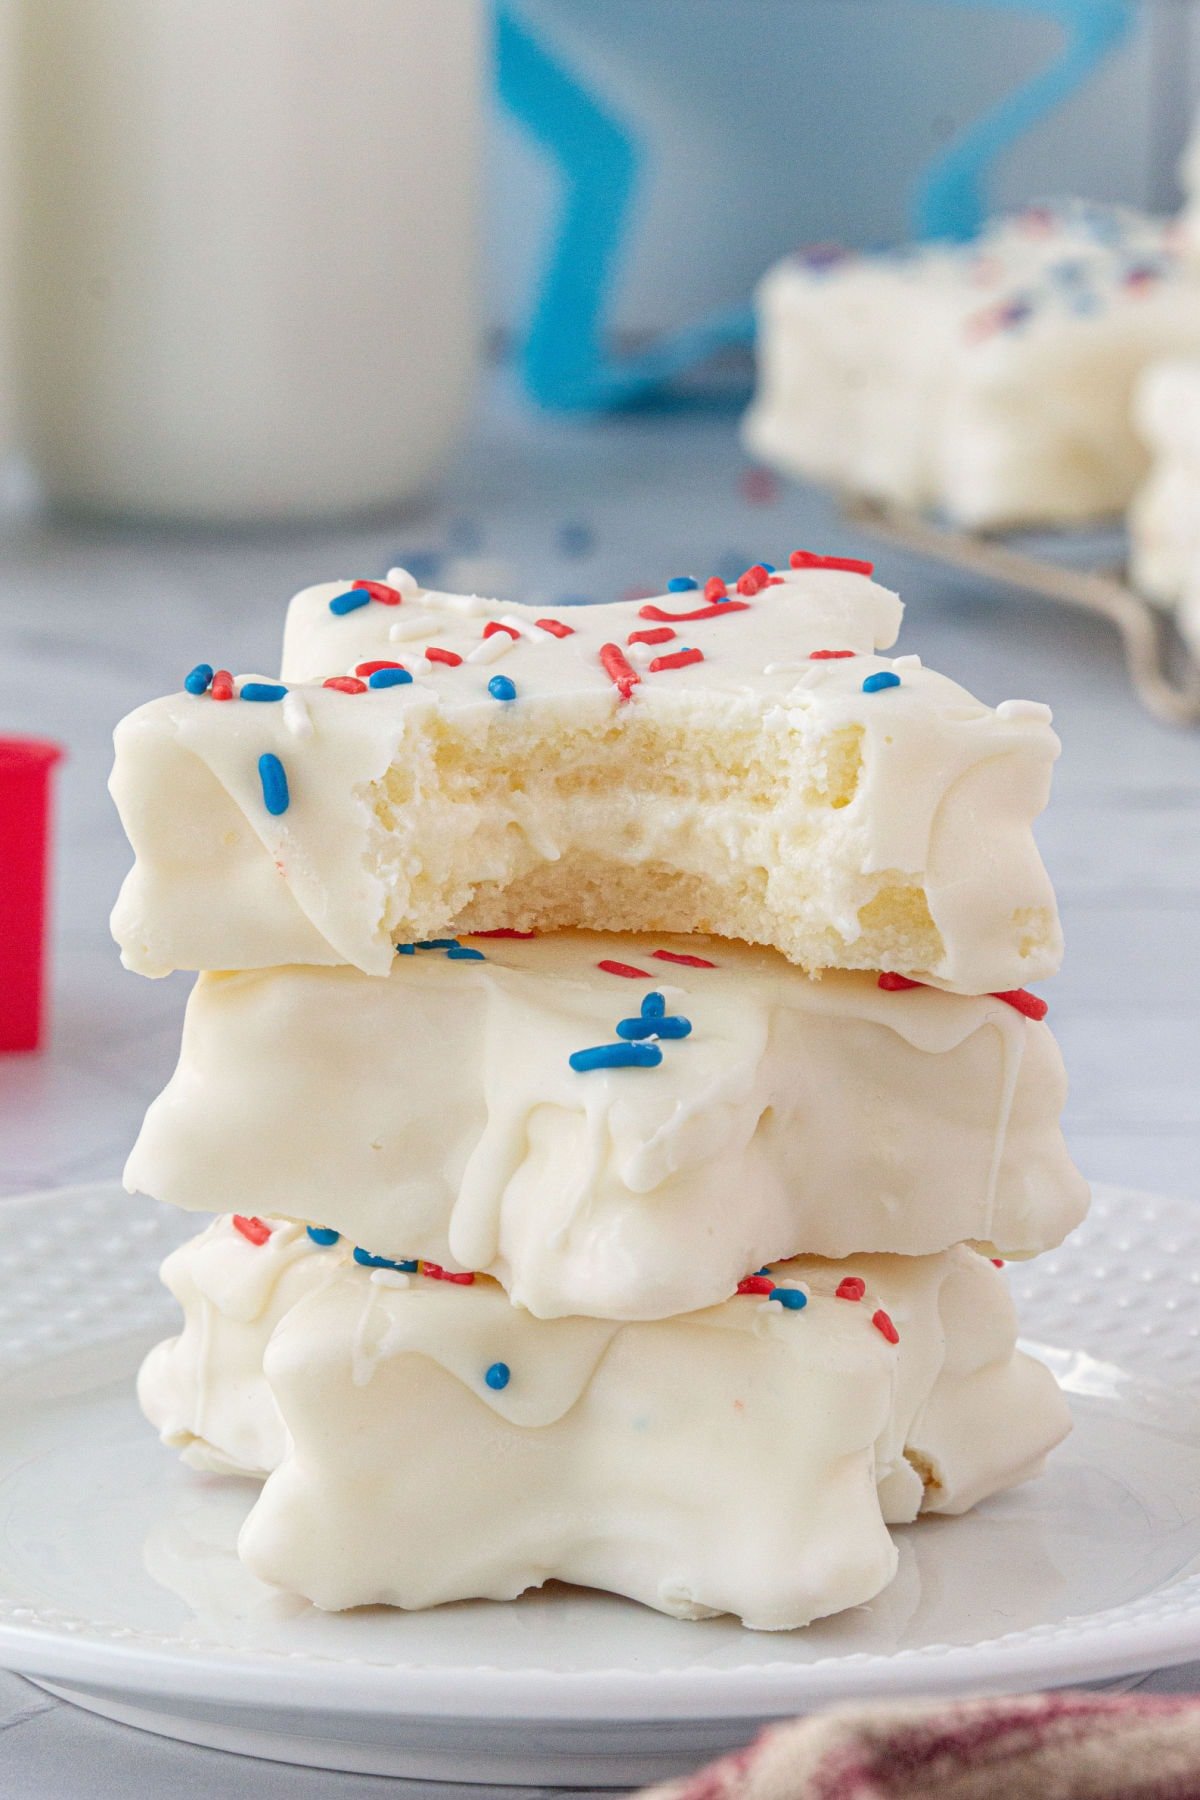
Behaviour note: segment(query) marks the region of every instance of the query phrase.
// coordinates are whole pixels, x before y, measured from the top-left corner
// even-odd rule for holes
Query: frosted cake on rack
[[[1173,224],[1121,209],[1076,202],[1027,210],[993,222],[976,241],[862,255],[824,249],[798,252],[769,270],[758,291],[758,382],[743,431],[752,453],[789,474],[906,510],[940,510],[958,524],[975,529],[1076,522],[1123,512],[1146,468],[1146,455],[1129,417],[1131,389],[1142,368],[1163,355],[1200,350],[1200,273],[1182,256]]]
[[[1150,599],[1175,612],[1182,633],[1196,656],[1200,656],[1200,359],[1167,360],[1146,370],[1135,394],[1135,421],[1147,445],[1151,460],[1150,472],[1134,499],[1129,515],[1130,571],[1133,584]]]
[[[895,1574],[896,1550],[885,1527],[927,1512],[957,1513],[1033,1473],[1069,1427],[1065,1405],[1048,1370],[1016,1350],[1016,1319],[1002,1274],[967,1248],[923,1258],[793,1259],[749,1278],[721,1305],[662,1322],[534,1321],[490,1281],[446,1282],[440,1270],[362,1266],[344,1242],[318,1243],[297,1224],[224,1217],[168,1258],[163,1275],[184,1309],[184,1332],[151,1352],[138,1383],[146,1414],[195,1467],[269,1478],[242,1531],[238,1552],[256,1575],[334,1610],[380,1601],[414,1609],[466,1597],[506,1599],[555,1578],[627,1595],[682,1618],[729,1611],[757,1629],[786,1629],[873,1598]]]
[[[658,600],[543,611],[421,589],[398,570],[390,583],[332,582],[299,593],[289,611],[281,682],[197,667],[182,692],[143,706],[120,724],[111,787],[136,856],[112,920],[127,965],[142,973],[339,962],[386,975],[398,942],[493,928],[703,931],[773,946],[802,966],[890,969],[970,994],[1011,989],[1054,972],[1062,947],[1053,894],[1032,835],[1059,748],[1046,707],[1010,701],[993,710],[913,656],[888,658],[903,611],[896,596],[870,579],[870,564],[795,552],[784,573],[755,564],[734,586],[679,577]]]

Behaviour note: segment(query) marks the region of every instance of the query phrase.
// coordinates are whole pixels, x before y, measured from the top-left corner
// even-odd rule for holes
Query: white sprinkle
[[[772,662],[764,667],[763,674],[767,676],[797,672],[801,670],[807,670],[810,666],[808,662],[790,661]]]
[[[466,655],[465,662],[472,664],[488,664],[498,659],[512,648],[514,641],[506,631],[499,630],[485,638]]]
[[[996,718],[1006,722],[1021,720],[1050,724],[1053,718],[1052,709],[1046,704],[1023,700],[1005,700],[996,707]]]
[[[313,736],[313,726],[306,703],[300,695],[293,690],[289,690],[282,702],[282,710],[285,726],[292,735],[298,738],[306,738]]]
[[[647,666],[665,647],[650,645],[643,643],[635,643],[626,647],[625,652],[627,658],[633,665]]]
[[[434,627],[428,614],[423,611],[416,615],[400,616],[389,628],[388,636],[390,642],[405,642],[421,636],[428,636]]]
[[[396,589],[403,594],[412,594],[420,591],[420,587],[414,575],[404,568],[397,566],[388,570],[385,580],[387,585]]]
[[[495,602],[486,600],[475,594],[446,594],[438,594],[438,601],[446,611],[469,617],[479,617]]]
[[[500,615],[496,622],[508,626],[520,636],[525,634],[526,627],[525,622],[510,615]]]
[[[892,668],[896,670],[919,668],[923,666],[919,655],[910,653],[893,659]]]
[[[411,1284],[411,1279],[409,1275],[401,1271],[384,1268],[375,1268],[371,1273],[369,1278],[371,1282],[382,1287],[407,1289]]]

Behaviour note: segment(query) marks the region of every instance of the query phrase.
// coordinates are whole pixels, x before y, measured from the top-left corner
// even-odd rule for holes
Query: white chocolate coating
[[[769,272],[759,288],[759,386],[743,429],[752,453],[790,473],[913,510],[941,508],[963,526],[982,528],[1078,521],[1123,511],[1146,468],[1146,455],[1129,417],[1131,390],[1140,370],[1160,356],[1200,350],[1200,281],[1183,260],[1168,222],[1079,201],[1052,210],[1040,206],[995,222],[973,244],[919,246],[909,253],[784,260]]]
[[[894,640],[901,612],[897,598],[858,573],[804,569],[689,624],[679,615],[705,607],[702,593],[669,593],[648,605],[677,619],[673,627],[645,617],[647,602],[569,609],[570,637],[554,638],[535,624],[543,610],[410,589],[395,607],[374,602],[340,617],[329,610],[347,583],[308,588],[291,602],[284,669],[293,691],[282,706],[179,694],[145,705],[118,726],[112,791],[136,855],[112,919],[126,964],[142,973],[346,962],[377,976],[390,970],[395,942],[494,927],[701,930],[775,947],[803,967],[893,968],[966,993],[1012,988],[1054,972],[1062,949],[1054,898],[1030,828],[1045,802],[1058,740],[1043,716],[1002,716],[938,673],[873,654]],[[355,694],[296,684],[388,656],[409,663],[411,684]],[[607,642],[649,655],[691,647],[703,661],[654,672],[647,661],[624,701],[600,659]],[[267,811],[258,769],[265,752],[285,769],[291,802],[280,816]],[[676,632],[664,646],[628,645],[629,635],[651,628]],[[515,701],[493,699],[487,682],[500,672],[516,686]],[[425,662],[430,644],[466,659],[457,667]],[[864,678],[895,675],[896,685],[864,693]],[[483,631],[503,619],[520,635]]]
[[[1050,1030],[1001,1001],[922,989],[885,993],[870,974],[830,972],[816,982],[772,952],[703,938],[562,934],[527,941],[463,939],[486,960],[451,960],[443,948],[396,956],[387,979],[310,967],[200,977],[188,1006],[178,1071],[150,1109],[125,1171],[127,1187],[190,1209],[276,1214],[335,1229],[375,1253],[490,1273],[535,1316],[661,1317],[714,1304],[763,1261],[800,1252],[839,1257],[860,1249],[922,1255],[968,1239],[1020,1257],[1055,1246],[1085,1213],[1088,1190],[1066,1153],[1059,1125],[1066,1079]],[[643,997],[657,991],[691,1034],[663,1044],[659,1067],[574,1071],[571,1052],[616,1041],[618,1021],[639,1018]],[[714,962],[698,969],[658,958],[661,949]],[[637,980],[605,971],[604,961],[643,971]]]
[[[513,1307],[490,1281],[465,1287],[357,1267],[343,1246],[318,1250],[293,1226],[277,1226],[264,1246],[251,1245],[223,1218],[168,1259],[163,1274],[185,1308],[184,1334],[150,1353],[138,1389],[151,1422],[197,1466],[272,1473],[243,1530],[238,1549],[254,1574],[331,1609],[383,1601],[412,1609],[473,1596],[504,1599],[556,1577],[625,1594],[682,1618],[730,1611],[758,1629],[786,1629],[869,1599],[891,1580],[897,1557],[885,1527],[927,1511],[957,1512],[1034,1473],[1070,1422],[1050,1373],[1015,1350],[1016,1322],[1003,1276],[966,1248],[929,1258],[800,1259],[772,1271],[777,1281],[811,1295],[801,1312],[750,1294],[685,1319],[635,1324],[576,1318],[542,1323]],[[856,1274],[866,1286],[862,1301],[834,1298],[838,1283]],[[882,1308],[900,1333],[893,1345],[872,1322]],[[498,1390],[484,1376],[500,1362],[510,1377]]]

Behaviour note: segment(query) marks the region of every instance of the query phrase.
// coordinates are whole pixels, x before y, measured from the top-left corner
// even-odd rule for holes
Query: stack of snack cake
[[[1044,706],[1011,700],[993,710],[910,655],[889,659],[902,607],[862,563],[796,551],[782,571],[757,564],[733,584],[676,577],[658,599],[557,611],[424,590],[405,572],[308,588],[291,602],[280,680],[197,666],[179,693],[146,705],[119,726],[112,788],[136,856],[113,917],[127,966],[147,975],[197,969],[177,1071],[149,1112],[127,1168],[128,1188],[219,1217],[164,1265],[185,1325],[145,1361],[139,1395],[150,1420],[191,1465],[263,1480],[238,1546],[252,1572],[325,1608],[510,1597],[555,1578],[628,1596],[682,1618],[729,1612],[755,1628],[786,1629],[873,1598],[897,1568],[889,1528],[927,1512],[956,1513],[1036,1472],[1069,1423],[1051,1374],[1021,1352],[1002,1262],[1057,1246],[1088,1200],[1060,1136],[1063,1066],[1029,982],[1053,973],[1061,948],[1053,896],[1031,834],[1059,747]]]

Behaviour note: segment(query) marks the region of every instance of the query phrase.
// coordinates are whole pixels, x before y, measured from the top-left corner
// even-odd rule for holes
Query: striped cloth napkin
[[[766,1730],[754,1743],[687,1778],[644,1791],[643,1800],[1200,1800],[1200,1702],[1189,1698],[1108,1696],[1066,1692],[1039,1696],[991,1699],[950,1705],[903,1705],[838,1709]]]

